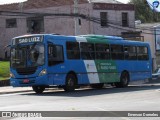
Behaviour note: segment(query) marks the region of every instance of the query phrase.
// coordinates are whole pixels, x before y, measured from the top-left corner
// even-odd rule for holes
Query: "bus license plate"
[[[29,79],[25,79],[24,78],[23,83],[29,83]]]

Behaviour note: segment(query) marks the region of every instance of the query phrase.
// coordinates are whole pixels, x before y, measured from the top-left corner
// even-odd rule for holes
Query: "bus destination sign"
[[[43,42],[43,36],[28,36],[30,37],[25,37],[17,38],[13,41],[13,45],[17,44],[30,43],[39,42]]]

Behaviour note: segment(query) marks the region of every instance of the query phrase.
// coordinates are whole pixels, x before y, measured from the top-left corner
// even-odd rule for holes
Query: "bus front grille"
[[[38,67],[29,67],[25,68],[17,68],[16,70],[19,75],[30,75],[35,73],[37,68]]]

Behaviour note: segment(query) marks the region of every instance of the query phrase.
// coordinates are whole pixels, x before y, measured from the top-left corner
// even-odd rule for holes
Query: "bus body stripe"
[[[88,75],[89,83],[99,83],[100,81],[99,82],[99,77],[97,71],[96,65],[94,60],[83,60],[84,64],[84,66],[86,70],[87,74],[86,72],[87,77]],[[83,41],[84,42],[88,42],[86,38],[78,37],[76,37],[76,41],[79,42]]]
[[[89,82],[92,83],[99,83],[100,81],[99,80],[99,76],[98,75],[96,66],[94,60],[84,60],[85,67],[88,74]]]

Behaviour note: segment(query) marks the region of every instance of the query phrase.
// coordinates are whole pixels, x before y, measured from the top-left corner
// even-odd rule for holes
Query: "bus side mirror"
[[[9,51],[8,53],[9,49],[11,49],[11,45],[7,45],[4,47],[5,55],[4,53],[5,59],[9,59],[10,57],[10,53],[8,56]]]

